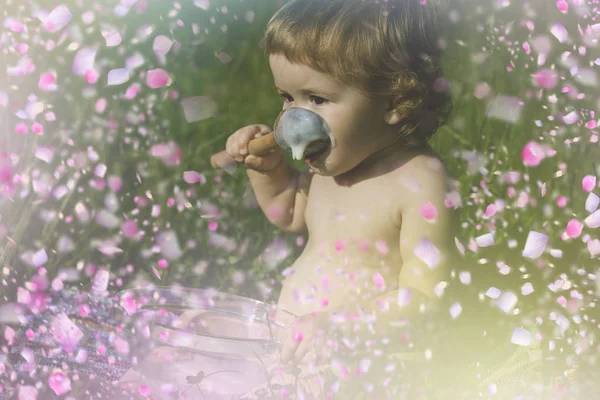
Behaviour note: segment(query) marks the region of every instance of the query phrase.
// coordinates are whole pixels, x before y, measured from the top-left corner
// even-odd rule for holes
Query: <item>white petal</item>
[[[540,257],[547,245],[548,241],[548,236],[544,234],[534,231],[530,231],[525,245],[525,248],[522,253],[522,256],[527,257],[533,259]]]
[[[174,43],[171,39],[166,36],[162,35],[158,35],[154,40],[153,45],[153,50],[157,55],[161,55],[163,56],[167,54],[170,50]]]
[[[213,117],[217,114],[217,108],[215,102],[211,98],[204,96],[198,96],[196,97],[186,98],[181,101],[181,103],[186,121],[190,123],[202,120]]]
[[[586,200],[585,207],[586,211],[592,213],[596,211],[600,202],[600,197],[599,197],[595,194],[591,192],[590,192]]]
[[[480,247],[488,247],[493,245],[494,243],[494,237],[492,233],[488,233],[480,236],[475,239],[476,244]]]
[[[108,72],[108,76],[107,85],[118,85],[122,84],[130,80],[129,70],[125,68],[121,68],[123,69],[114,69]]]
[[[528,346],[531,344],[532,340],[532,334],[528,331],[522,328],[518,327],[514,329],[511,339],[511,343],[516,344],[522,346]]]
[[[514,293],[510,292],[504,292],[496,301],[496,306],[506,313],[507,315],[514,308],[517,303],[518,299],[516,295]]]
[[[596,228],[600,227],[600,210],[596,210],[596,211],[585,219],[584,222],[589,228]]]
[[[431,268],[435,268],[439,262],[440,258],[440,253],[436,246],[427,238],[422,238],[414,250],[415,257],[416,256]]]

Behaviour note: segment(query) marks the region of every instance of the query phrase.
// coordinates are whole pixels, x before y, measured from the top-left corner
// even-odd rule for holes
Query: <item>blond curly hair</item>
[[[399,138],[403,140],[411,138],[419,142],[426,142],[447,119],[452,107],[449,86],[442,76],[440,61],[443,51],[439,45],[439,19],[444,6],[437,0],[290,0],[277,11],[268,23],[265,34],[265,55],[284,55],[290,62],[306,65],[317,71],[328,74],[339,83],[351,85],[369,96],[384,96],[392,99],[393,105],[399,108],[404,118],[398,129]]]

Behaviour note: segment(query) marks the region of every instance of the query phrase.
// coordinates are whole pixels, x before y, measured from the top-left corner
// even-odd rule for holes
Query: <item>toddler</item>
[[[308,241],[303,252],[286,274],[277,307],[299,316],[290,328],[282,353],[282,361],[304,366],[336,364],[339,375],[367,368],[364,355],[387,342],[386,351],[396,347],[404,355],[415,341],[409,334],[406,324],[417,325],[432,310],[447,280],[455,250],[453,239],[456,219],[446,199],[451,181],[443,164],[427,142],[447,117],[450,107],[448,87],[440,72],[441,42],[437,32],[438,8],[429,1],[409,0],[290,0],[271,18],[265,34],[265,50],[283,108],[300,107],[316,113],[326,122],[333,137],[333,145],[316,149],[305,155],[306,167],[300,172],[288,164],[279,148],[261,157],[248,154],[248,141],[272,131],[269,126],[257,124],[241,128],[227,139],[226,150],[229,155],[244,165],[261,209],[271,222],[286,232],[308,232]],[[384,382],[370,382],[381,387]],[[422,355],[424,348],[414,352]]]
[[[401,397],[401,388],[392,389],[390,369],[399,369],[407,360],[427,357],[424,335],[448,278],[455,250],[454,239],[455,220],[449,195],[451,180],[442,162],[427,142],[446,119],[451,106],[448,86],[440,71],[441,42],[437,31],[439,8],[429,0],[290,0],[270,19],[265,36],[265,50],[283,108],[298,107],[313,111],[325,121],[333,138],[332,145],[313,149],[305,157],[306,167],[299,171],[287,162],[280,147],[261,157],[248,154],[248,142],[273,130],[260,124],[243,127],[228,138],[225,151],[245,166],[258,203],[268,219],[285,232],[308,232],[308,240],[304,251],[287,272],[276,308],[298,316],[289,327],[281,355],[281,363],[294,366],[306,376],[314,376],[305,392],[296,391],[297,398],[364,398]],[[275,380],[281,391],[289,382],[284,375]],[[261,398],[265,388],[248,394],[247,398]],[[402,383],[406,374],[392,379]],[[272,395],[285,396],[279,390]]]

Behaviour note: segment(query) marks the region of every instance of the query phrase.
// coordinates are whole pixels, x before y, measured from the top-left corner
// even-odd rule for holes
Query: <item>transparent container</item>
[[[162,392],[167,399],[176,392],[183,393],[189,398],[224,399],[236,398],[267,382],[270,369],[279,364],[280,352],[287,328],[297,316],[283,310],[277,310],[276,306],[253,299],[212,290],[180,288],[156,287],[152,288],[124,290],[117,295],[120,303],[132,319],[139,338],[145,338],[152,345],[146,354],[138,354],[138,364],[123,377],[122,382],[135,382],[150,387],[155,395]]]

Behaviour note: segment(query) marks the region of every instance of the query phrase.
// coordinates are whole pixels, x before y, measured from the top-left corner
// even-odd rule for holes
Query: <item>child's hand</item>
[[[281,362],[285,364],[290,361],[300,363],[309,352],[313,352],[313,357],[320,359],[326,358],[325,353],[326,348],[325,343],[326,334],[329,330],[331,326],[330,318],[332,314],[325,312],[317,312],[299,316],[289,329],[284,343],[281,355]]]
[[[271,170],[278,166],[282,160],[283,156],[282,150],[278,147],[266,154],[260,157],[248,154],[248,143],[253,139],[265,135],[273,130],[265,125],[256,124],[241,128],[231,135],[226,142],[226,153],[238,162],[243,162],[248,168],[263,172]]]

